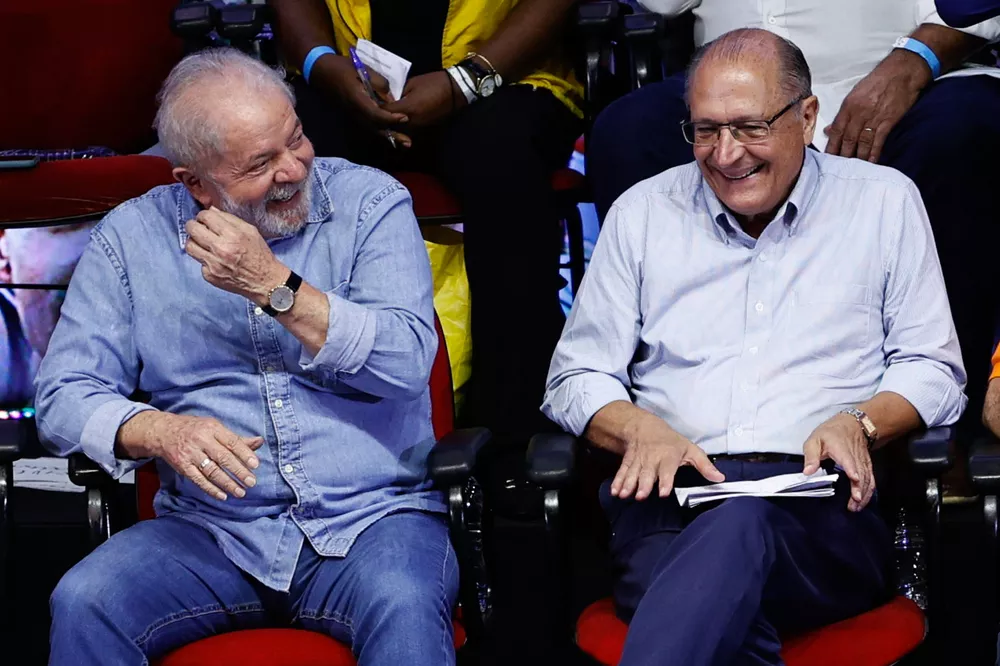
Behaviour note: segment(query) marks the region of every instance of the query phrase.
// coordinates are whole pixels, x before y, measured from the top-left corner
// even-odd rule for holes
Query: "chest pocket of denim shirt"
[[[800,375],[819,375],[850,379],[859,375],[869,342],[871,322],[871,289],[866,285],[850,284],[816,286],[807,290],[794,292],[792,306],[786,319],[785,336],[789,357],[785,365],[786,373]]]

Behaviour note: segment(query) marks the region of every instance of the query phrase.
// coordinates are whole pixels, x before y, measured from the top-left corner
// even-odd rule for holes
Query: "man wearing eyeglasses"
[[[621,666],[781,664],[780,637],[833,623],[876,607],[890,598],[890,535],[876,509],[871,450],[917,427],[953,424],[965,408],[965,374],[926,211],[913,182],[895,170],[810,150],[819,110],[804,57],[795,44],[763,30],[741,29],[721,36],[697,55],[688,79],[691,119],[681,130],[693,147],[696,163],[676,167],[631,187],[610,209],[586,277],[551,364],[543,411],[565,429],[623,457],[617,474],[601,486],[601,502],[612,527],[611,551],[620,575],[614,593],[618,614],[630,624]],[[769,499],[745,496],[693,509],[680,507],[671,489],[818,470],[825,460],[841,469],[834,497]]]
[[[871,161],[898,169],[915,182],[925,203],[939,253],[961,345],[966,357],[987,358],[991,351],[994,316],[1000,305],[998,294],[987,286],[1000,282],[1000,264],[990,252],[1000,244],[995,158],[1000,148],[1000,71],[987,45],[1000,39],[1000,17],[958,29],[947,26],[930,0],[638,0],[644,8],[671,18],[690,11],[694,18],[693,39],[696,46],[738,27],[758,27],[795,42],[804,52],[813,74],[813,91],[821,102],[813,144],[827,153]],[[691,160],[691,151],[676,128],[678,120],[688,118],[683,98],[684,76],[647,86],[609,106],[596,121],[587,146],[587,169],[600,215],[607,211],[616,198],[636,182]],[[984,362],[969,365],[969,399],[977,406],[963,420],[963,427],[979,428],[978,412],[985,393],[988,367]]]

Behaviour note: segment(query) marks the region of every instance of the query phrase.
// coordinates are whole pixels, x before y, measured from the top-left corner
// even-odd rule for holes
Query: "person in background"
[[[988,287],[1000,281],[1000,265],[989,251],[1000,243],[1000,192],[996,186],[995,156],[1000,150],[1000,69],[972,64],[969,60],[1000,35],[1000,18],[959,30],[944,25],[931,0],[843,0],[792,0],[776,3],[747,0],[639,0],[647,9],[672,17],[689,10],[695,14],[695,44],[703,44],[732,29],[747,26],[758,27],[797,42],[809,62],[820,107],[813,145],[829,154],[852,157],[896,168],[917,183],[931,222],[964,355],[975,360],[990,357],[997,293]],[[640,89],[609,106],[595,124],[587,149],[587,165],[600,215],[604,216],[616,198],[633,184],[693,158],[678,126],[689,115],[684,103],[684,75],[672,79]],[[969,398],[976,406],[962,425],[979,428],[977,414],[984,397],[988,366],[975,361],[969,364]]]
[[[823,626],[868,611],[892,598],[890,533],[875,506],[875,484],[870,451],[916,428],[953,424],[963,412],[965,374],[929,222],[914,182],[890,168],[810,150],[820,111],[803,54],[792,42],[760,29],[741,29],[720,36],[695,56],[688,80],[691,117],[682,134],[693,146],[696,162],[673,168],[633,186],[611,206],[589,269],[551,364],[544,411],[568,431],[623,457],[617,474],[602,485],[599,498],[612,527],[611,551],[619,576],[613,593],[619,615],[630,623],[621,666],[781,664],[781,637]],[[818,471],[824,459],[839,467],[834,497],[793,499],[735,498],[693,509],[680,507],[672,488]]]
[[[582,87],[575,81],[562,36],[575,0],[270,0],[277,16],[277,34],[287,66],[303,72],[295,83],[301,118],[320,155],[335,155],[388,170],[422,171],[437,175],[460,202],[463,214],[466,267],[471,291],[473,366],[465,421],[490,428],[500,438],[515,438],[521,443],[548,424],[537,411],[544,388],[545,369],[565,319],[558,300],[561,231],[550,187],[551,173],[567,164],[575,139],[581,134]],[[384,80],[372,75],[383,104],[376,104],[365,92],[347,50],[362,37],[413,63],[400,100],[390,99]],[[391,130],[395,147],[385,137]]]
[[[444,515],[444,499],[427,478],[426,458],[434,442],[428,381],[436,347],[430,266],[407,192],[386,174],[339,159],[317,159],[294,110],[294,95],[276,72],[232,48],[191,54],[174,68],[164,85],[156,122],[159,139],[180,183],[157,188],[112,210],[98,225],[77,266],[37,379],[37,422],[42,443],[59,456],[82,452],[116,478],[154,458],[162,485],[153,504],[158,516],[116,534],[71,569],[53,591],[50,664],[138,665],[154,662],[185,643],[228,631],[277,625],[303,627],[348,643],[361,666],[454,665],[452,614],[457,596],[458,570]]]

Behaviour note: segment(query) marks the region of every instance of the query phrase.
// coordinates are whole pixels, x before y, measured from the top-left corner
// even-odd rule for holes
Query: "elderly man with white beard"
[[[113,210],[97,227],[79,262],[36,384],[40,436],[60,456],[81,451],[116,478],[150,458],[156,460],[162,485],[155,502],[158,517],[118,533],[67,573],[52,596],[51,664],[145,664],[199,637],[276,623],[321,631],[350,644],[361,665],[454,664],[451,617],[458,587],[457,562],[448,540],[443,499],[427,481],[426,457],[433,443],[427,382],[436,349],[430,268],[407,191],[384,173],[340,160],[316,159],[295,112],[293,95],[274,71],[231,49],[195,53],[180,63],[165,82],[156,127],[179,184],[160,187]],[[146,403],[130,399],[138,391],[150,397]]]

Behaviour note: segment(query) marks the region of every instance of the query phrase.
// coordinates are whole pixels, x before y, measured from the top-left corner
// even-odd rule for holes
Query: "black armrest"
[[[215,27],[219,12],[210,2],[183,2],[173,9],[171,20],[171,29],[174,34],[183,39],[195,42],[206,38]]]
[[[978,439],[973,442],[969,455],[968,465],[970,477],[978,489],[985,494],[1000,494],[1000,441],[994,436],[990,435]]]
[[[579,439],[567,433],[536,435],[531,439],[527,452],[528,479],[545,489],[559,489],[568,485],[575,478],[577,456],[579,448]]]
[[[615,0],[583,1],[577,6],[575,32],[579,48],[584,54],[579,66],[578,74],[583,83],[586,105],[586,126],[589,128],[599,111],[625,90],[624,86],[615,84],[614,77],[610,74],[615,68],[613,61],[614,44],[621,16],[631,12],[632,8]]]
[[[907,451],[910,464],[923,476],[927,478],[939,476],[950,469],[955,463],[955,450],[956,430],[952,427],[936,427],[918,431],[909,436],[907,443]]]
[[[68,466],[68,475],[71,481],[76,485],[88,488],[102,488],[114,483],[114,479],[92,460],[82,453],[74,453],[69,457]]]
[[[492,433],[485,427],[454,430],[436,443],[428,458],[428,467],[430,476],[437,486],[448,487],[463,481],[472,475],[479,461],[480,453],[492,438]]]
[[[256,4],[230,4],[222,8],[219,13],[217,25],[219,34],[226,39],[242,42],[249,42],[255,39],[271,19],[271,6]]]
[[[631,65],[630,72],[632,90],[663,79],[663,69],[659,44],[664,34],[665,26],[664,17],[655,13],[639,13],[624,17],[622,24],[622,36],[629,48]]]
[[[36,427],[34,419],[8,419],[0,421],[0,464],[5,464],[29,455],[38,455],[40,448]]]

